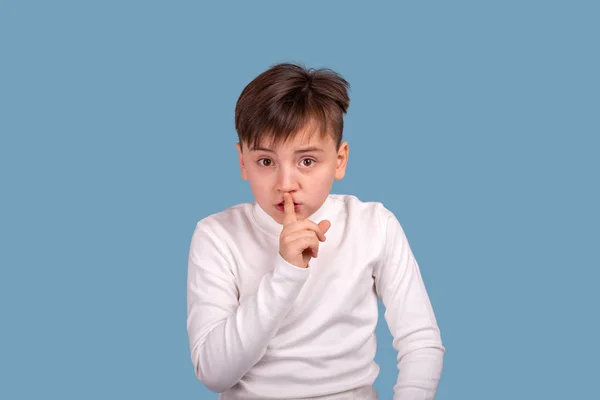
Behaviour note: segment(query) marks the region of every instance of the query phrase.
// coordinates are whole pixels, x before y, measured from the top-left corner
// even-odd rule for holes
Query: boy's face
[[[250,187],[256,201],[266,213],[270,215],[278,224],[283,224],[283,194],[289,191],[296,206],[295,210],[298,218],[307,218],[320,208],[330,193],[334,180],[339,180],[344,177],[348,158],[348,142],[343,142],[337,152],[334,140],[328,134],[322,139],[318,133],[311,134],[311,130],[305,129],[298,133],[286,143],[283,143],[272,149],[267,149],[265,145],[260,145],[255,149],[249,149],[244,142],[242,151],[240,143],[236,143],[241,170],[242,179],[249,181]]]

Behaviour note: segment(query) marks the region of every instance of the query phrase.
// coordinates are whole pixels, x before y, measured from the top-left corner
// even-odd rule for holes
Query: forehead
[[[279,153],[293,152],[296,150],[303,148],[317,148],[326,151],[334,147],[333,139],[328,135],[319,130],[309,129],[305,129],[303,130],[291,135],[287,140],[279,140],[274,142],[272,138],[264,138],[260,140],[255,151],[264,150],[270,150]],[[252,151],[255,149],[249,149]]]

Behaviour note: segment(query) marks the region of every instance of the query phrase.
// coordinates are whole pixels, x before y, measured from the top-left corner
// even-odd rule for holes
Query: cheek
[[[267,174],[262,174],[256,171],[248,171],[248,180],[252,188],[259,190],[268,188],[271,184],[271,177]]]
[[[311,178],[312,180],[320,182],[328,182],[334,179],[335,170],[335,166],[327,165],[323,165],[322,167],[317,170],[313,171]]]

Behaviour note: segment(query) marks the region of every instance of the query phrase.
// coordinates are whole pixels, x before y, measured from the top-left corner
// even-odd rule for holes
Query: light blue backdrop
[[[590,399],[597,395],[598,356],[598,267],[600,90],[599,71],[600,5],[593,1],[394,2],[353,5],[348,2],[225,2],[210,6],[190,1],[0,2],[0,174],[1,178],[0,399],[216,399],[194,376],[187,343],[185,298],[188,250],[195,222],[208,215],[252,198],[247,182],[240,179],[235,151],[234,106],[242,87],[266,68],[280,61],[299,61],[310,67],[332,67],[352,83],[351,100],[345,133],[351,149],[347,177],[333,187],[335,193],[351,193],[366,201],[380,201],[398,215],[421,267],[447,349],[444,370],[436,399]],[[380,345],[376,359],[383,369],[375,384],[381,399],[391,399],[397,371],[389,333],[382,317],[377,332]]]

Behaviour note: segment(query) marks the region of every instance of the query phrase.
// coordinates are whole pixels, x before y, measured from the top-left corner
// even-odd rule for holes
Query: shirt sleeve
[[[233,386],[263,357],[269,342],[275,334],[289,311],[308,277],[310,270],[297,267],[288,263],[278,254],[273,269],[263,276],[254,295],[247,298],[240,304],[238,299],[239,295],[232,269],[232,262],[208,226],[201,221],[197,226],[192,237],[188,261],[187,294],[187,327],[191,356],[197,378],[210,390],[221,393]]]
[[[394,391],[394,400],[433,400],[441,375],[445,349],[442,344],[441,337],[432,306],[422,279],[418,265],[411,250],[406,236],[398,220],[392,212],[386,209],[382,221],[385,228],[385,243],[382,260],[375,272],[375,282],[377,293],[385,307],[385,318],[393,338],[393,347],[398,353],[397,358],[398,376]]]

